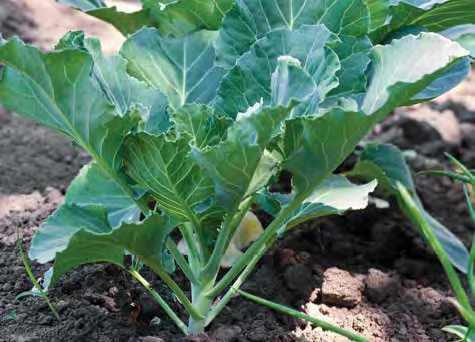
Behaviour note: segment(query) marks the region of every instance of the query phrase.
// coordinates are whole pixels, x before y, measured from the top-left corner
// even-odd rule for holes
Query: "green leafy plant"
[[[442,329],[460,338],[460,341],[475,341],[475,311],[466,292],[463,287],[456,271],[452,265],[446,252],[441,244],[433,232],[426,218],[405,188],[399,185],[401,195],[401,199],[406,205],[409,218],[421,229],[428,243],[434,251],[439,259],[446,273],[456,297],[453,303],[467,323],[468,327],[454,325],[445,327]],[[470,216],[475,225],[475,210],[473,206],[473,200],[470,193],[472,193],[475,185],[475,174],[469,170],[460,162],[451,155],[447,155],[452,162],[459,168],[460,172],[452,172],[435,170],[423,173],[428,174],[433,174],[446,176],[456,181],[460,181],[464,183],[464,193]],[[470,291],[472,296],[475,297],[475,282],[473,273],[474,269],[475,255],[475,234],[473,239],[466,271]]]
[[[42,52],[16,38],[0,43],[0,62],[3,66],[0,82],[0,102],[6,107],[26,117],[59,130],[91,155],[93,161],[82,169],[66,193],[65,203],[39,227],[30,247],[29,257],[43,263],[54,260],[52,286],[69,270],[85,263],[108,262],[129,271],[152,295],[185,334],[201,332],[220,313],[274,242],[301,222],[365,207],[379,177],[381,185],[394,193],[394,184],[385,173],[367,163],[358,171],[360,176],[369,176],[367,184],[353,184],[343,175],[332,174],[377,122],[388,116],[395,107],[419,103],[438,96],[458,84],[469,73],[469,52],[436,32],[475,21],[475,11],[469,1],[446,1],[451,6],[436,5],[426,10],[409,1],[389,6],[389,2],[365,1],[284,0],[142,1],[143,9],[134,13],[124,13],[106,6],[102,1],[66,0],[60,1],[110,23],[128,36],[118,56],[103,55],[100,42],[73,31],[65,35],[53,52]],[[145,264],[169,287],[189,315],[187,325],[139,272]],[[430,225],[457,265],[469,256],[464,246],[437,221]],[[252,236],[242,219],[256,206],[270,212],[275,218],[260,235]],[[292,190],[289,194],[270,191],[280,171],[292,174]],[[172,277],[177,266],[190,282],[191,300]],[[409,21],[399,22],[398,10],[410,4],[418,10]],[[218,278],[224,258],[229,269]],[[232,251],[232,247],[249,245],[248,250]],[[169,237],[175,231],[182,238],[180,242]],[[443,25],[438,24],[440,15],[444,15]]]

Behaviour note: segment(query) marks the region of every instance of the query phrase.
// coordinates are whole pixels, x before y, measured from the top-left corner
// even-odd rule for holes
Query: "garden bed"
[[[308,314],[361,334],[375,341],[441,341],[449,338],[440,330],[444,325],[461,323],[459,316],[447,299],[451,294],[442,268],[407,221],[393,205],[385,209],[378,209],[372,204],[367,210],[303,225],[280,241],[262,260],[243,289],[257,295],[304,311]],[[27,246],[35,229],[60,203],[69,182],[89,159],[58,134],[1,110],[0,111],[0,341],[183,341],[187,340],[135,281],[126,273],[110,265],[85,266],[66,275],[50,293],[61,317],[60,323],[51,315],[46,304],[37,298],[14,299],[16,295],[31,288],[15,244],[15,227],[18,226]],[[416,152],[410,161],[414,170],[424,170],[440,166],[444,151],[451,151],[470,167],[475,165],[475,94],[469,92],[475,87],[473,76],[452,93],[426,105],[399,111],[375,130],[373,138],[394,143],[403,149],[413,148]],[[194,341],[344,341],[342,337],[325,332],[241,298],[235,298],[211,326],[206,335],[189,338]],[[73,29],[93,22],[74,11],[60,9],[53,3],[48,11],[29,5],[30,1],[23,0],[15,3],[26,6],[21,20],[14,15],[7,16],[6,35],[15,33],[48,49],[65,32],[65,27],[41,26],[61,22]],[[468,243],[472,230],[465,207],[461,188],[442,178],[416,177],[417,187],[426,208]],[[94,24],[90,32],[111,38],[103,25]],[[49,266],[33,265],[35,275],[41,275]],[[21,13],[12,5],[7,5],[9,13]],[[150,273],[146,278],[161,287]],[[166,300],[179,310],[172,297]]]

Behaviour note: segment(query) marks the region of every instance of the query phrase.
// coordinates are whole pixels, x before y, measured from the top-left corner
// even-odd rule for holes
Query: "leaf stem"
[[[293,309],[264,299],[243,291],[236,288],[233,290],[249,300],[253,301],[266,306],[275,310],[285,313],[294,317],[302,319],[307,321],[325,330],[328,330],[348,338],[354,341],[359,342],[370,342],[370,340],[366,338],[353,333],[344,329],[335,326],[331,324],[304,314],[298,311]]]
[[[190,267],[190,266],[185,258],[180,251],[179,251],[177,246],[174,241],[169,238],[168,237],[166,245],[169,250],[174,257],[178,265],[183,272],[186,277],[193,283],[198,283],[198,280]]]
[[[183,291],[162,267],[147,256],[142,256],[142,259],[146,265],[150,267],[168,286],[171,289],[178,299],[183,305],[190,315],[197,319],[204,318],[195,308],[187,297]]]
[[[204,277],[208,280],[214,279],[219,271],[220,264],[223,256],[227,249],[243,218],[249,209],[252,202],[252,196],[243,201],[240,205],[235,215],[228,215],[223,223],[222,228],[216,242],[214,249],[210,258],[208,262],[203,271]]]
[[[151,287],[149,282],[145,279],[135,270],[129,270],[129,273],[142,284],[142,285],[152,296],[155,299],[168,315],[175,323],[184,334],[187,335],[187,327],[185,323],[179,318],[173,310],[159,294]]]
[[[262,235],[255,241],[226,274],[207,294],[209,297],[215,297],[227,287],[233,280],[246,266],[254,257],[260,257],[267,251],[270,246],[269,241],[275,241],[278,237],[278,232],[281,227],[289,216],[295,211],[313,190],[316,187],[321,183],[317,181],[314,186],[312,186],[306,191],[295,197],[293,201],[288,204],[277,216],[272,222],[264,231]]]

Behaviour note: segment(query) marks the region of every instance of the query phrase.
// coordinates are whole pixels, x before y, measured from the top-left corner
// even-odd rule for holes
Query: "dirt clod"
[[[381,303],[391,297],[397,296],[399,291],[400,281],[398,276],[392,276],[377,269],[370,269],[366,277],[365,282],[365,291],[364,291],[366,298],[372,302],[377,303]]]
[[[359,279],[353,276],[347,271],[336,268],[330,268],[325,271],[324,276],[321,295],[322,297],[322,302],[328,305],[332,305],[338,307],[343,307],[352,308],[356,306],[361,302],[362,298],[363,282]]]

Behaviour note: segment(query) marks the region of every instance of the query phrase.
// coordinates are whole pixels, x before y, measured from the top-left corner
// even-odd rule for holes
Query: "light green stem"
[[[277,304],[267,300],[253,295],[238,289],[234,290],[244,297],[248,299],[278,311],[285,313],[294,317],[302,319],[307,321],[325,330],[331,331],[357,342],[370,342],[370,340],[364,337],[358,335],[351,332],[335,326],[326,322],[312,317],[304,314],[298,311],[282,305]]]
[[[185,323],[180,319],[166,302],[151,286],[149,282],[140,275],[137,271],[133,270],[129,270],[129,273],[142,284],[142,285],[152,296],[164,310],[168,315],[185,335],[187,334],[187,327]]]
[[[202,314],[198,312],[184,293],[183,291],[176,283],[168,274],[163,268],[147,256],[142,256],[144,263],[152,269],[168,286],[173,292],[181,303],[182,303],[184,307],[192,317],[199,319],[203,318]]]

